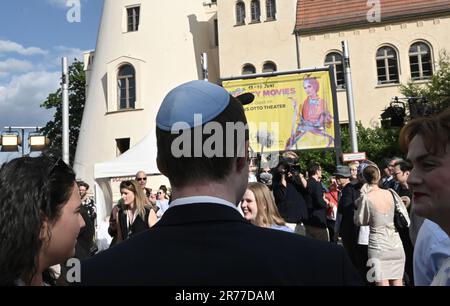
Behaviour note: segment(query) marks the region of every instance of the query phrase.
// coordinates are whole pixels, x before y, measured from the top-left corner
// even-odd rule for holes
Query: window
[[[257,73],[256,72],[256,67],[251,64],[245,64],[242,69],[242,75],[253,74]]]
[[[260,22],[261,9],[260,8],[260,1],[258,0],[253,0],[251,3],[251,21],[254,22]]]
[[[426,43],[422,42],[418,42],[413,44],[412,44],[409,50],[409,58],[410,62],[411,76],[412,80],[419,80],[428,79],[433,75],[432,66],[431,54],[430,47]]]
[[[387,47],[382,47],[377,51],[376,58],[377,69],[378,79],[378,84],[382,84],[397,83],[399,82],[399,78],[398,65],[397,54],[394,48],[386,46]]]
[[[135,109],[136,91],[135,69],[130,65],[128,64],[120,67],[118,75],[118,91],[119,109]]]
[[[127,26],[128,32],[138,31],[139,26],[140,8],[139,6],[135,7],[129,8],[127,10]]]
[[[245,4],[241,1],[240,1],[236,3],[236,23],[237,25],[241,25],[245,24]]]
[[[116,156],[119,156],[129,150],[130,146],[130,138],[122,138],[120,139],[116,139]]]
[[[262,71],[264,73],[274,72],[277,71],[277,67],[276,64],[270,61],[266,61],[268,62],[265,62],[263,66]]]
[[[344,68],[343,63],[342,56],[340,53],[336,52],[331,52],[326,55],[324,65],[327,66],[333,66],[334,70],[334,75],[336,82],[336,87],[340,89],[345,88],[345,83]]]
[[[276,18],[276,4],[275,0],[266,0],[266,12],[267,20],[275,20]]]

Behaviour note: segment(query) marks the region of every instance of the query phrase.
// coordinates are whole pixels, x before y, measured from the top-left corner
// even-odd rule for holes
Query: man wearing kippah
[[[258,227],[245,220],[236,208],[247,188],[249,166],[248,149],[249,143],[247,121],[242,104],[252,103],[253,95],[248,93],[234,98],[222,87],[203,81],[192,81],[181,85],[170,91],[163,101],[156,118],[157,162],[160,172],[168,177],[172,188],[172,200],[169,208],[154,227],[82,263],[81,282],[85,285],[156,285],[199,286],[339,285],[361,285],[360,277],[351,264],[342,247],[300,236],[295,234]]]

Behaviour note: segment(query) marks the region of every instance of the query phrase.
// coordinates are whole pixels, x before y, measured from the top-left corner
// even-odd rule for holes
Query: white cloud
[[[36,47],[32,47],[26,48],[23,46],[17,43],[7,40],[0,40],[0,54],[3,53],[16,53],[27,56],[31,55],[40,54],[47,54],[47,51],[41,49]]]
[[[33,126],[38,125],[43,126],[53,117],[53,110],[47,110],[40,107],[42,103],[50,93],[54,92],[59,86],[60,78],[60,72],[39,71],[35,71],[13,77],[9,83],[5,85],[0,85],[0,107],[2,114],[0,117],[0,128],[13,125],[14,126],[22,125]]]
[[[76,58],[80,61],[83,61],[83,53],[86,52],[80,49],[63,46],[57,46],[53,48],[52,54],[54,54],[54,56],[58,58],[58,62],[60,63],[60,59],[63,57],[67,57],[70,63]]]
[[[10,58],[5,61],[0,61],[0,78],[8,76],[10,73],[25,72],[29,71],[33,69],[33,64],[30,62],[26,60],[19,60],[12,58]]]

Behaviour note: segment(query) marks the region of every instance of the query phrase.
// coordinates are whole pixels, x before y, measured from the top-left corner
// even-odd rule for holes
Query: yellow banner
[[[252,79],[223,81],[222,86],[234,96],[251,91],[255,96],[255,100],[251,104],[244,106],[250,129],[250,147],[257,152],[261,152],[262,146],[265,153],[271,151],[298,150],[334,147],[335,132],[334,127],[334,114],[332,89],[328,71],[301,73],[268,77],[263,77]]]

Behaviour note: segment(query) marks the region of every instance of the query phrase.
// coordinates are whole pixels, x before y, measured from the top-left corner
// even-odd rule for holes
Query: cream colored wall
[[[78,177],[93,185],[94,173],[94,164],[111,160],[116,157],[116,138],[130,138],[131,148],[149,133],[154,133],[156,115],[160,104],[166,94],[174,87],[184,82],[201,78],[200,56],[202,52],[208,52],[210,67],[210,80],[217,80],[218,76],[217,48],[213,44],[214,31],[213,26],[215,15],[214,7],[205,7],[202,0],[186,0],[158,1],[158,5],[154,5],[153,1],[119,0],[105,0],[95,53],[95,59],[91,69],[87,100],[83,117],[74,165]],[[120,63],[132,62],[136,70],[137,92],[136,110],[128,111],[117,111],[117,70]],[[140,23],[138,32],[126,32],[126,24],[124,20],[127,6],[140,4]]]
[[[443,49],[450,51],[450,16],[432,19],[395,23],[388,25],[374,24],[369,28],[360,28],[338,32],[330,32],[323,34],[301,36],[300,42],[301,46],[300,55],[301,68],[308,68],[323,65],[326,54],[333,50],[341,50],[341,40],[347,40],[349,44],[355,106],[356,120],[361,122],[366,126],[378,124],[381,112],[388,105],[392,97],[401,96],[398,85],[377,85],[377,74],[375,56],[377,49],[386,44],[393,45],[398,52],[400,82],[406,84],[410,77],[410,71],[408,51],[411,44],[419,40],[424,40],[432,46],[433,57],[436,63],[439,51]],[[338,98],[340,121],[344,122],[348,121],[348,115],[345,91],[338,91]]]
[[[276,1],[277,7],[276,21],[265,21],[266,17],[266,4],[265,0],[261,0],[261,23],[249,24],[251,20],[250,4],[251,0],[244,0],[246,11],[246,16],[245,25],[236,26],[235,9],[236,1],[224,0],[218,0],[219,46],[220,68],[220,74],[222,78],[237,76],[241,75],[243,64],[250,63],[254,65],[257,73],[261,73],[264,62],[268,61],[272,61],[276,63],[278,71],[292,70],[297,68],[295,36],[293,32],[295,26],[296,10],[296,0],[281,0]]]

